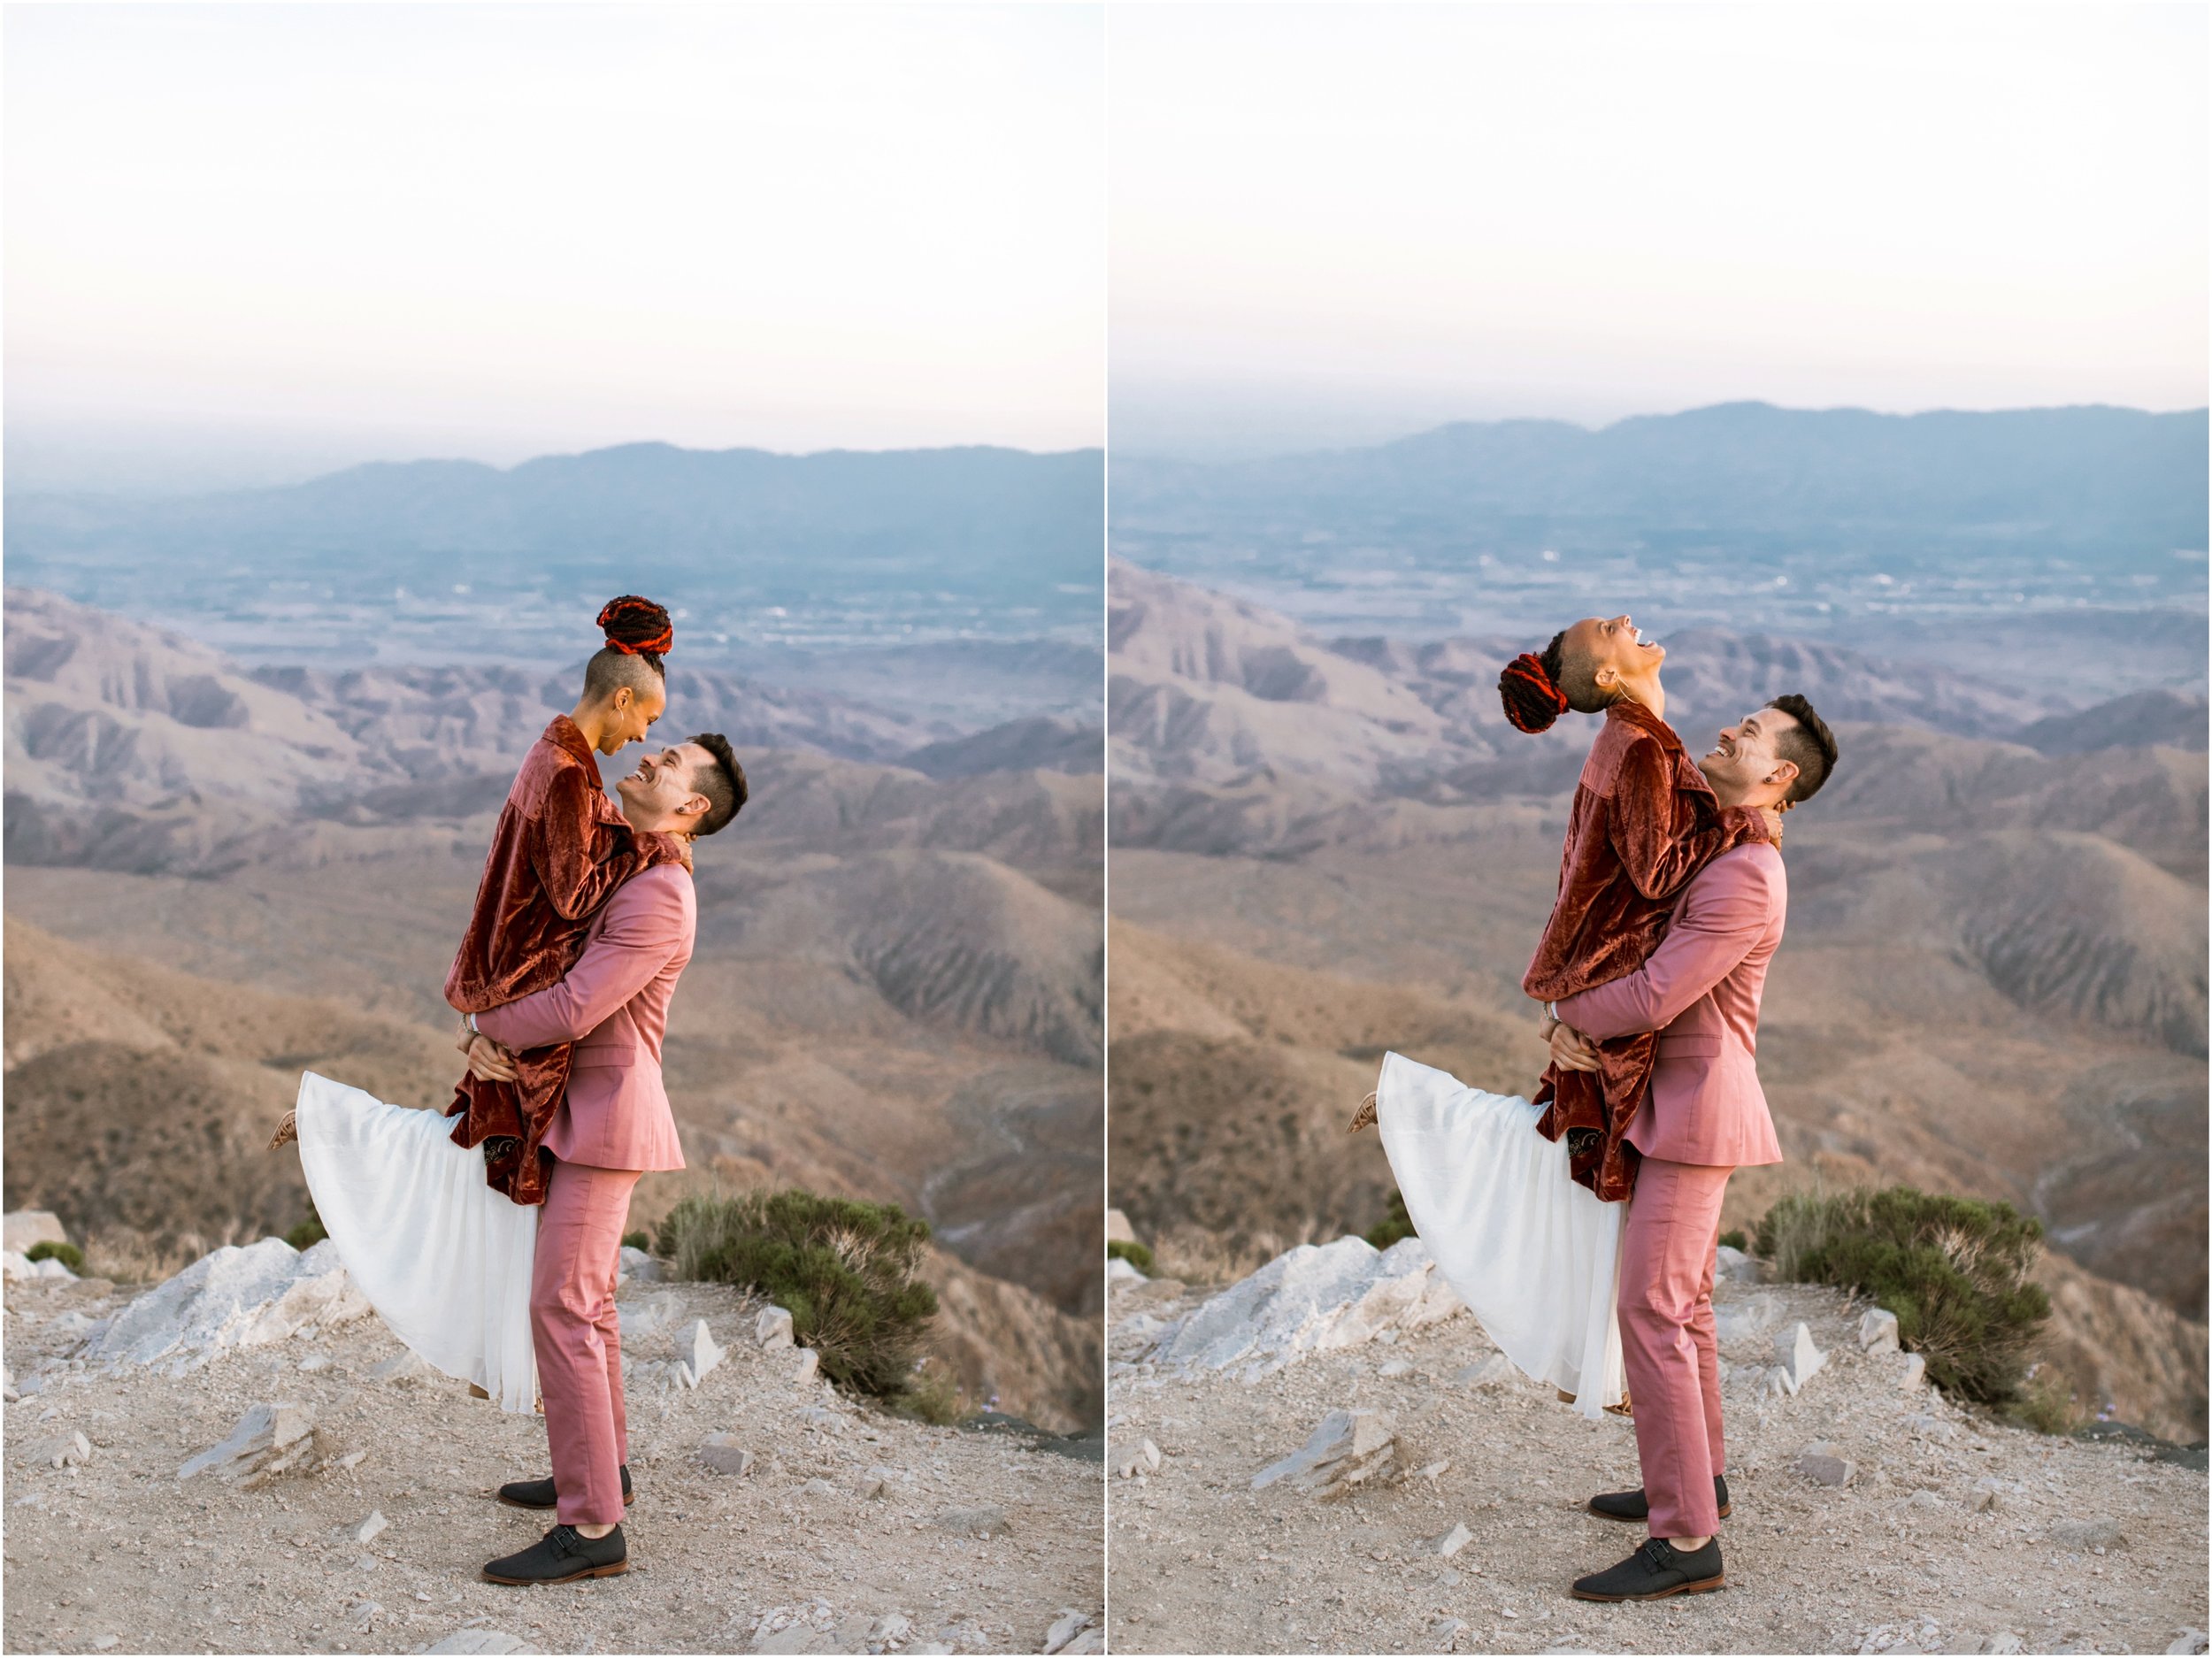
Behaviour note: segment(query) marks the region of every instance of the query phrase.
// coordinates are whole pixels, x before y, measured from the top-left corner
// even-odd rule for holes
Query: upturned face
[[[713,758],[700,745],[687,742],[644,754],[632,771],[618,781],[617,789],[626,818],[639,831],[687,833],[710,808],[707,797],[691,787],[695,770]]]
[[[1797,765],[1781,756],[1777,745],[1782,733],[1798,724],[1790,715],[1774,708],[1761,708],[1719,732],[1714,748],[1699,760],[1699,766],[1722,805],[1757,806],[1779,804],[1798,776]]]
[[[612,756],[633,742],[641,741],[665,710],[666,688],[657,678],[649,691],[626,685],[617,687],[607,701],[611,717],[598,745],[599,752]]]
[[[1593,677],[1601,690],[1610,690],[1623,683],[1641,683],[1657,675],[1666,652],[1656,641],[1647,639],[1626,613],[1610,618],[1586,618],[1568,628],[1563,649],[1571,658],[1578,656],[1589,663]]]

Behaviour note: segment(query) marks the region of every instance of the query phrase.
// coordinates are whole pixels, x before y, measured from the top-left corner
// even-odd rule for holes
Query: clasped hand
[[[518,1074],[513,1053],[489,1037],[470,1030],[464,1022],[456,1046],[469,1057],[469,1075],[480,1080],[508,1082],[514,1081]]]
[[[1554,1064],[1563,1071],[1594,1071],[1600,1068],[1599,1048],[1588,1037],[1546,1014],[1540,1021],[1539,1035],[1548,1045]]]

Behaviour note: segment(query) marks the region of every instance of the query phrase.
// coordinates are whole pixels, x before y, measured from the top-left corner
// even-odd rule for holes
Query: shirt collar
[[[561,748],[596,775],[596,764],[594,750],[574,722],[566,715],[557,715],[542,733],[542,740]]]

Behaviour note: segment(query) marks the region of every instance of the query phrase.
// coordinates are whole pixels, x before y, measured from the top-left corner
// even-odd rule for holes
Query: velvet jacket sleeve
[[[1774,873],[1761,859],[1747,857],[1717,861],[1686,893],[1663,940],[1641,968],[1624,977],[1555,1002],[1559,1020],[1586,1036],[1601,1040],[1663,1029],[1722,981],[1746,956],[1763,935],[1775,905]]]
[[[1717,853],[1744,840],[1767,838],[1762,819],[1739,807],[1724,812],[1713,808],[1710,794],[1678,787],[1675,759],[1659,742],[1647,738],[1632,743],[1624,756],[1609,804],[1608,835],[1624,874],[1639,894],[1652,901],[1671,898]]]
[[[635,835],[615,816],[595,777],[580,765],[563,765],[552,777],[529,844],[534,871],[550,907],[564,919],[575,922],[588,917],[632,875],[654,864],[680,859],[680,850],[669,836]]]
[[[688,933],[689,884],[640,876],[626,884],[610,900],[601,929],[559,983],[476,1016],[477,1029],[511,1050],[517,1051],[580,1040],[640,993],[682,949]]]

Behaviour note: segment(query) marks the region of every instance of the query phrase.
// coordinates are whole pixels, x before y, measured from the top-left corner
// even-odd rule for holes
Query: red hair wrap
[[[597,624],[605,634],[605,647],[626,654],[658,656],[666,653],[672,646],[672,626],[668,612],[659,604],[637,595],[622,595],[609,602],[598,615]]]
[[[1520,731],[1532,734],[1544,731],[1570,707],[1568,697],[1555,682],[1540,657],[1532,653],[1523,653],[1509,663],[1501,674],[1502,699],[1508,719]]]

